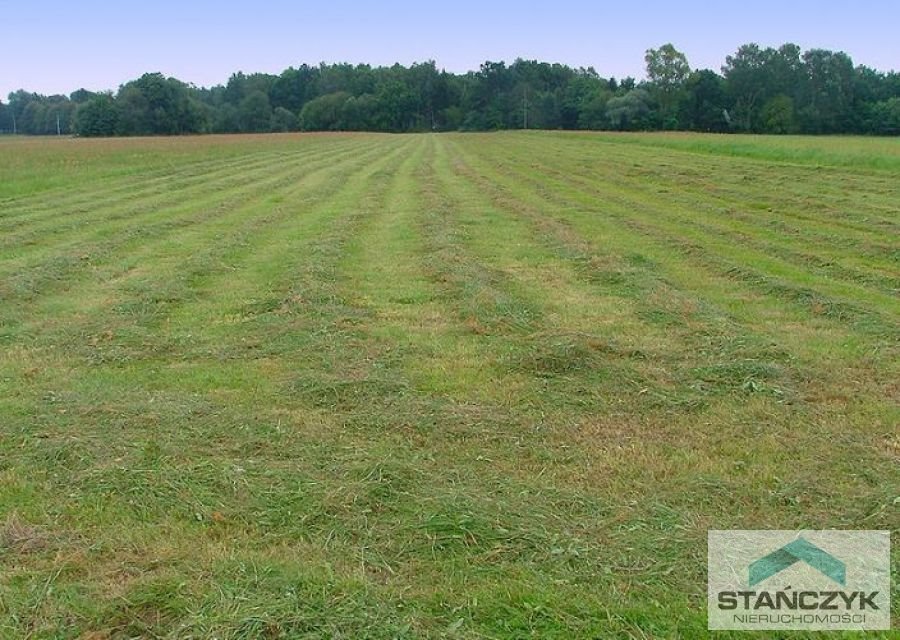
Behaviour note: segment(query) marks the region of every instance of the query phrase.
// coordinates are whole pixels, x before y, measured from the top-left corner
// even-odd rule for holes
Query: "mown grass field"
[[[900,140],[527,133],[458,135],[303,135],[94,141],[17,139],[0,142],[0,638],[693,638],[706,636],[706,535],[709,528],[900,528]]]

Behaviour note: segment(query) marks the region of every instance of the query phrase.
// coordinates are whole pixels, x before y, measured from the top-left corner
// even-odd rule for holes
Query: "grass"
[[[808,165],[814,169],[824,169],[836,166],[849,170],[855,169],[864,171],[879,170],[895,171],[900,169],[900,144],[895,137],[812,136],[700,135],[677,132],[646,134],[614,133],[590,135],[599,142],[609,144],[636,144],[717,156],[727,156],[801,165]]]
[[[456,135],[298,135],[95,141],[17,139],[0,143],[0,635],[17,638],[420,638],[692,638],[705,636],[706,531],[711,528],[899,528],[900,233],[894,140],[534,133]]]

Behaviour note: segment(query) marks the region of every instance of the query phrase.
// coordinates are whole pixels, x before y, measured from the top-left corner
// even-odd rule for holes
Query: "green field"
[[[520,133],[391,136],[354,134],[158,139],[0,141],[0,638],[693,638],[706,636],[706,537],[708,528],[900,529],[900,139]],[[894,584],[895,626],[900,592]]]

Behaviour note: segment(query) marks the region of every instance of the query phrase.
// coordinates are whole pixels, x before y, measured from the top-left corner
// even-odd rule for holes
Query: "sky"
[[[82,87],[92,90],[112,90],[144,73],[157,71],[203,87],[224,83],[234,71],[279,73],[287,67],[324,62],[364,62],[376,65],[435,60],[439,68],[454,72],[476,70],[482,62],[523,58],[595,68],[602,76],[643,78],[645,49],[670,42],[686,54],[692,67],[719,70],[726,57],[747,41],[773,47],[791,41],[803,47],[846,51],[857,62],[883,71],[900,70],[900,1],[759,0],[718,3],[683,0],[628,2],[499,2],[460,0],[439,3],[387,0],[363,4],[340,1],[229,3],[222,0],[158,0],[102,2],[96,0],[31,2],[0,0],[0,97],[20,88],[44,94],[69,93]]]

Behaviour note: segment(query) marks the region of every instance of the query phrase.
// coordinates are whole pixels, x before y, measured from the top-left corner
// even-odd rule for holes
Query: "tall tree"
[[[732,107],[729,118],[737,129],[751,132],[758,123],[759,112],[765,100],[767,88],[766,65],[767,53],[754,43],[741,45],[734,55],[727,55],[726,62],[722,69],[726,82],[726,88]]]
[[[820,49],[813,49],[803,54],[803,60],[806,72],[806,89],[803,109],[801,111],[801,123],[804,130],[809,133],[834,133],[853,130],[854,126],[854,68],[851,58],[844,53]]]
[[[118,130],[121,135],[172,135],[199,132],[203,130],[202,113],[190,97],[187,85],[173,78],[167,78],[159,73],[148,73],[122,87],[116,98],[120,108]]]
[[[13,129],[11,111],[11,109],[0,100],[0,133],[11,133]]]
[[[724,81],[722,77],[710,70],[701,70],[693,73],[687,80],[684,87],[685,96],[681,103],[679,120],[682,127],[696,131],[711,132],[721,132],[727,129],[728,123],[725,115],[728,107],[728,102],[724,87]]]
[[[659,105],[660,111],[660,118],[663,128],[673,129],[678,127],[677,115],[679,102],[684,96],[684,85],[690,74],[691,70],[686,56],[675,48],[670,42],[657,49],[647,49],[645,56],[646,70],[651,89]]]
[[[252,133],[266,132],[271,129],[273,112],[267,94],[260,90],[255,90],[241,100],[238,112],[240,130],[243,132]]]
[[[648,128],[651,111],[650,104],[651,99],[647,91],[641,88],[635,88],[624,95],[611,98],[607,104],[607,116],[611,128],[619,130],[639,130]]]
[[[315,96],[315,83],[318,76],[318,69],[304,65],[298,68],[288,68],[273,82],[269,92],[270,101],[273,108],[282,107],[298,114],[304,104]]]
[[[346,92],[336,92],[318,97],[306,103],[303,108],[300,115],[300,126],[305,131],[321,131],[338,130],[342,128],[343,105],[353,96]]]
[[[78,135],[88,137],[113,136],[118,129],[119,111],[118,106],[111,95],[101,94],[94,97],[90,100],[79,105],[75,116],[75,130]]]

